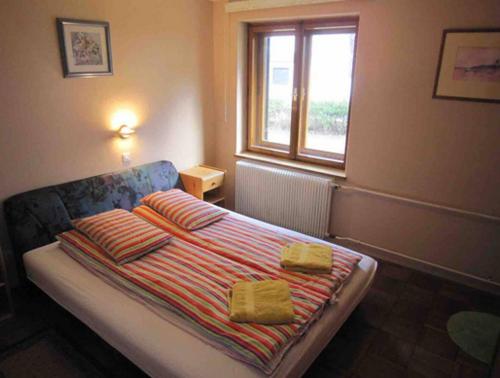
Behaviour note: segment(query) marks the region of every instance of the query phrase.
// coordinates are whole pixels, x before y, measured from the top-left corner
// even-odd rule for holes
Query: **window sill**
[[[344,170],[336,168],[328,167],[315,164],[308,163],[297,161],[290,160],[269,156],[262,155],[257,153],[249,152],[244,152],[236,153],[234,156],[237,158],[243,158],[253,160],[260,161],[281,166],[298,169],[304,171],[322,174],[324,175],[342,178],[346,178],[346,174]]]

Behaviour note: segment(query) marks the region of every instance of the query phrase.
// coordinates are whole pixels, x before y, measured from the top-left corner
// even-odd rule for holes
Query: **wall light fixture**
[[[131,135],[135,133],[135,130],[131,127],[127,125],[123,124],[125,125],[120,126],[117,133],[122,139],[126,139],[130,137]]]

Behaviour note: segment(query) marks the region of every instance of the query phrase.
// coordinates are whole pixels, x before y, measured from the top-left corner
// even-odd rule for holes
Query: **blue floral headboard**
[[[30,250],[54,242],[56,235],[72,228],[70,220],[91,215],[116,208],[121,208],[130,210],[140,204],[139,200],[146,195],[156,191],[182,187],[179,175],[173,164],[168,161],[159,161],[118,172],[106,174],[43,188],[19,194],[7,199],[4,204],[4,210],[9,234],[18,266],[22,269],[22,254]]]

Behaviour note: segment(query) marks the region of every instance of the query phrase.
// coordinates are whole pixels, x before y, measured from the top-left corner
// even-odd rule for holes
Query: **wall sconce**
[[[120,126],[120,127],[117,132],[120,137],[120,138],[125,139],[129,138],[131,135],[135,133],[135,130],[131,127],[128,126],[124,124],[125,125]]]

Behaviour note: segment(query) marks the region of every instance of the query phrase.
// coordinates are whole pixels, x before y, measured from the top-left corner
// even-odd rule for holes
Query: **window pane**
[[[338,34],[317,34],[312,36],[309,75],[307,127],[305,138],[305,148],[340,154],[345,154],[346,137],[350,96],[355,37],[355,32]]]
[[[270,36],[265,38],[264,43],[264,83],[265,93],[264,114],[262,132],[262,140],[285,145],[289,145],[290,139],[293,86],[295,40],[295,36]]]

